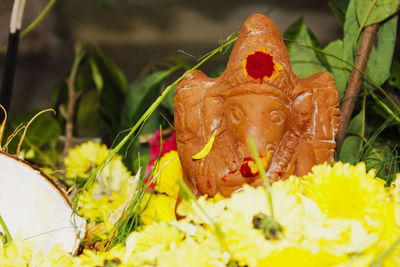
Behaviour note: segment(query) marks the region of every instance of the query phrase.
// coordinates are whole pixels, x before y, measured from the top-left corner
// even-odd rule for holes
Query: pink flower
[[[155,131],[153,135],[149,141],[149,151],[150,159],[151,159],[147,166],[146,171],[146,177],[145,184],[147,184],[149,179],[152,180],[153,178],[152,176],[150,179],[149,175],[154,165],[154,164],[160,154],[160,158],[167,153],[174,150],[175,152],[177,149],[176,140],[176,136],[175,132],[172,133],[168,140],[162,140],[162,146],[161,155],[160,152],[161,145],[160,140],[160,131],[159,129]],[[154,186],[154,182],[151,182],[151,183],[148,188],[149,190],[153,190]]]

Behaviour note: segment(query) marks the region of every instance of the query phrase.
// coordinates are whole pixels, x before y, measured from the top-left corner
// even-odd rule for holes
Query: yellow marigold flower
[[[215,194],[217,195],[214,195],[214,197],[210,198],[216,203],[222,200],[227,199],[219,193]]]
[[[84,250],[82,254],[78,257],[74,257],[73,259],[75,266],[113,266],[115,265],[123,267],[126,266],[131,266],[125,263],[125,248],[121,245],[117,245],[107,251],[102,252],[98,252],[90,250]]]
[[[183,179],[183,174],[181,165],[177,151],[173,150],[162,156],[153,173],[156,180],[155,190],[159,192],[164,193],[172,197],[178,197],[180,187],[176,180]]]
[[[127,195],[129,189],[128,182],[131,175],[130,173],[122,161],[122,156],[116,155],[104,168],[101,173],[100,177],[104,186],[107,191],[117,191]]]
[[[169,222],[175,220],[175,208],[176,198],[161,194],[156,194],[146,193],[146,197],[142,203],[143,208],[145,208],[141,215],[142,221],[146,225],[154,222],[155,221],[160,221]],[[147,203],[146,207],[143,206]],[[149,202],[147,200],[150,198]]]
[[[134,232],[130,234],[126,241],[126,256],[129,257],[129,262],[135,263],[135,265],[154,264],[159,257],[165,252],[175,247],[177,243],[182,241],[185,235],[174,227],[168,225],[164,222],[160,222],[158,223],[154,223],[144,227],[140,232]]]
[[[222,241],[234,260],[238,261],[239,265],[255,266],[274,251],[280,251],[290,247],[301,248],[314,255],[321,253],[334,256],[343,260],[347,258],[346,253],[360,253],[377,241],[377,234],[368,233],[359,221],[352,219],[330,218],[325,215],[314,201],[298,193],[299,181],[292,180],[276,182],[272,186],[272,195],[275,213],[275,219],[283,228],[282,237],[277,240],[267,240],[263,231],[255,228],[253,218],[260,213],[270,217],[270,211],[265,187],[255,188],[245,185],[242,191],[233,194],[231,198],[215,204],[211,201],[199,198],[199,203],[214,220],[220,225],[225,237]],[[209,224],[208,220],[195,207],[189,208],[188,203],[184,201],[178,210],[188,216],[187,219],[199,224]]]
[[[267,257],[261,260],[257,264],[257,266],[280,267],[294,267],[292,266],[301,267],[303,266],[306,267],[334,266],[342,262],[348,258],[345,256],[337,256],[324,252],[318,252],[314,254],[308,250],[303,248],[292,247],[288,247],[281,250],[275,250],[270,253]]]
[[[391,184],[390,189],[390,193],[393,200],[393,202],[395,206],[395,221],[397,226],[400,227],[400,173],[398,174],[397,174],[395,179]]]
[[[68,151],[68,156],[64,159],[64,163],[66,168],[66,177],[87,177],[92,169],[98,165],[106,156],[108,152],[106,145],[102,145],[97,142],[89,141],[73,148]]]
[[[10,243],[4,246],[0,245],[0,266],[5,267],[13,267],[40,266],[72,266],[72,259],[69,253],[65,251],[58,245],[54,246],[45,256],[42,251],[36,251],[34,243],[27,241],[23,241],[17,238]]]
[[[367,173],[366,168],[364,163],[360,163],[355,166],[338,162],[332,167],[326,164],[315,166],[310,174],[299,180],[302,185],[302,193],[314,200],[325,214],[332,218],[336,218],[342,220],[346,218],[359,221],[370,235],[376,235],[376,241],[364,248],[370,254],[374,254],[378,255],[387,249],[400,235],[399,226],[395,224],[396,213],[395,202],[391,201],[391,197],[395,199],[393,193],[397,190],[392,186],[392,194],[384,187],[385,181],[375,177],[375,172],[372,170]]]
[[[102,192],[99,184],[96,181],[90,188],[90,189],[82,193],[79,197],[78,208],[78,214],[86,218],[89,218],[94,221],[105,221],[109,218],[110,214],[125,202],[127,195],[116,192],[106,193]]]
[[[212,228],[210,221],[197,205],[194,204],[194,200],[183,200],[177,208],[177,213],[181,216],[185,216],[188,221],[193,221],[193,223],[210,225]],[[215,203],[213,198],[207,199],[206,194],[197,199],[197,201],[202,208],[206,211],[209,216],[213,218],[214,221],[218,222],[221,220],[221,216],[226,208],[227,202],[226,204],[227,199],[223,199]]]
[[[332,218],[345,218],[361,220],[368,230],[378,230],[382,225],[382,216],[387,204],[389,200],[389,196],[384,187],[385,181],[375,177],[373,169],[366,174],[366,168],[364,163],[360,163],[355,166],[338,162],[332,167],[327,164],[320,165],[313,167],[312,172],[308,175],[303,177],[302,181],[303,189],[302,193],[316,202],[323,212]]]
[[[64,160],[64,162],[66,169],[66,176],[70,178],[80,177],[81,178],[87,178],[94,169],[96,167],[105,159],[109,151],[105,145],[90,141],[69,150],[68,155]],[[125,193],[130,175],[130,173],[122,161],[122,156],[116,154],[104,167],[100,175],[100,179],[103,185],[105,191],[121,191]]]
[[[193,267],[223,267],[227,264],[229,259],[229,255],[225,255],[222,251],[219,242],[215,239],[208,239],[200,243],[196,242],[193,238],[188,237],[182,242],[177,243],[176,247],[163,254],[163,256],[158,259],[158,266],[163,267],[171,267],[169,266],[184,267],[188,266]]]
[[[11,267],[26,266],[32,258],[32,252],[34,248],[34,243],[30,242],[23,242],[17,238],[12,241],[12,242],[5,245],[0,249],[0,266]]]
[[[70,254],[63,250],[61,246],[56,245],[45,255],[43,255],[42,251],[41,251],[34,255],[30,261],[29,262],[29,266],[42,266],[44,267],[48,266],[48,267],[52,266],[65,267],[72,266],[73,264],[73,260],[70,255]]]

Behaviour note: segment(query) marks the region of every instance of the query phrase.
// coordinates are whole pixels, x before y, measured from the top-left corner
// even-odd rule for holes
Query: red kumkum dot
[[[261,83],[264,77],[268,77],[268,78],[272,76],[275,70],[275,64],[274,64],[272,55],[269,54],[261,51],[256,51],[256,52],[247,56],[246,61],[246,65],[245,67],[248,75],[255,79],[259,79]]]
[[[237,170],[236,168],[235,170],[229,171],[228,174],[234,174]]]
[[[257,176],[259,172],[253,173],[249,164],[250,161],[254,162],[254,160],[252,158],[248,157],[246,158],[244,158],[243,162],[240,168],[240,171],[243,177],[247,178],[251,178]]]

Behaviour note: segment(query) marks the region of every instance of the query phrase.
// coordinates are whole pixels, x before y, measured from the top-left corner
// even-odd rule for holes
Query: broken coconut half
[[[0,215],[3,219],[12,237],[18,237],[23,240],[32,241],[35,243],[37,249],[43,250],[44,253],[49,252],[54,245],[60,244],[65,251],[75,254],[80,244],[80,240],[84,237],[86,221],[82,218],[73,213],[72,205],[64,191],[50,178],[26,162],[8,154],[0,152]],[[0,232],[5,233],[4,229],[0,226]]]

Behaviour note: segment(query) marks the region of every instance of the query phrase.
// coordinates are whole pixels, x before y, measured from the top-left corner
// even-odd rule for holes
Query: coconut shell
[[[27,162],[6,153],[0,152],[0,213],[5,223],[13,238],[19,237],[23,240],[33,241],[36,245],[36,249],[47,252],[57,244],[61,245],[63,249],[75,255],[79,247],[80,241],[84,236],[86,220],[73,213],[72,205],[65,192],[55,181]]]

